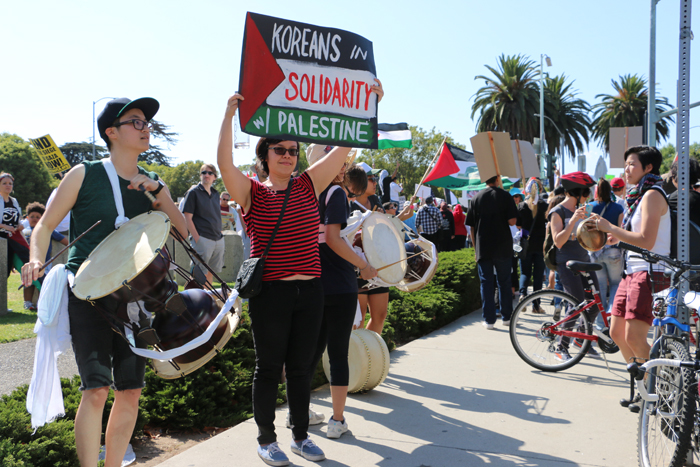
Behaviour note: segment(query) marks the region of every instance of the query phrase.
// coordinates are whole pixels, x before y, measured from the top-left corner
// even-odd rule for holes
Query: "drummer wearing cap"
[[[149,191],[160,203],[160,210],[169,216],[173,226],[185,237],[187,233],[185,220],[173,202],[167,188],[155,173],[146,171],[137,165],[139,155],[149,149],[150,121],[159,109],[159,103],[153,98],[130,99],[121,98],[109,101],[97,120],[99,131],[109,150],[111,156],[100,161],[86,161],[70,170],[60,185],[56,195],[32,233],[29,262],[22,269],[22,282],[26,287],[39,277],[52,232],[70,211],[70,240],[74,239],[98,221],[103,221],[70,248],[66,269],[74,274],[93,249],[116,228],[116,224],[153,209],[151,203],[141,190]],[[73,348],[81,379],[82,397],[75,420],[76,447],[81,466],[97,466],[100,445],[103,409],[111,387],[115,388],[115,397],[105,435],[106,452],[105,467],[120,466],[137,418],[139,397],[144,386],[145,360],[133,354],[127,342],[119,336],[89,302],[78,299],[69,291],[68,311]],[[144,343],[137,339],[136,346],[145,347]]]
[[[298,161],[299,147],[297,141],[261,138],[256,148],[257,166],[268,178],[263,184],[250,179],[234,166],[232,156],[233,148],[232,121],[243,96],[236,94],[229,98],[220,132],[217,155],[221,177],[232,199],[242,207],[251,243],[251,258],[261,257],[280,218],[280,224],[264,265],[262,292],[248,300],[256,355],[256,366],[253,383],[253,402],[254,418],[258,428],[258,456],[269,465],[289,465],[289,460],[278,444],[274,425],[278,386],[284,364],[293,437],[291,451],[313,462],[325,459],[323,451],[308,437],[311,365],[315,353],[323,315],[324,294],[321,278],[321,265],[318,246],[319,215],[318,197],[339,173],[350,152],[350,148],[336,147],[297,178],[292,176]],[[384,93],[378,80],[372,88],[380,100]],[[282,206],[289,189],[288,205],[283,213]]]

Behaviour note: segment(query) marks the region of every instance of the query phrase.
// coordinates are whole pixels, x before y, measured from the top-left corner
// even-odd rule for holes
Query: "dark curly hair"
[[[29,203],[26,207],[26,214],[27,216],[32,213],[35,212],[39,213],[43,216],[44,212],[45,214],[45,209],[46,209],[44,205],[38,202],[31,202],[33,203]]]

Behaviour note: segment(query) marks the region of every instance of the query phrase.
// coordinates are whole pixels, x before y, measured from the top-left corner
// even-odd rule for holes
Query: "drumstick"
[[[401,260],[395,262],[376,269],[378,271],[380,271],[387,268],[397,264],[403,261],[406,261],[416,256],[420,255],[424,253],[425,252],[421,251]]]
[[[143,185],[139,185],[139,190],[143,192],[151,202],[153,207],[157,209],[158,208],[160,207],[160,201],[157,200],[153,194],[148,191],[146,191],[144,186]]]
[[[44,264],[39,270],[39,272],[43,271],[46,267],[59,257],[59,256],[73,245],[79,240],[86,234],[102,222],[99,220],[89,228],[82,233],[66,246],[62,249],[55,255],[47,261]],[[24,286],[23,284],[19,286],[18,290],[21,290]]]

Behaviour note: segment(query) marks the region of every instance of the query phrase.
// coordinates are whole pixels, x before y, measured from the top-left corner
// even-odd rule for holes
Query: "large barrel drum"
[[[382,338],[375,332],[365,329],[352,330],[348,354],[349,374],[348,392],[353,393],[372,390],[384,381],[388,375],[390,359],[388,347]],[[322,361],[325,374],[330,382],[330,365],[327,350],[323,355]]]

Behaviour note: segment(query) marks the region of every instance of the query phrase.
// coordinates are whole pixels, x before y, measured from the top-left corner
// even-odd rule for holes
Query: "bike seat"
[[[588,262],[575,261],[571,260],[572,261],[567,261],[566,266],[569,269],[573,271],[586,271],[588,272],[601,270],[603,268],[603,264]]]

